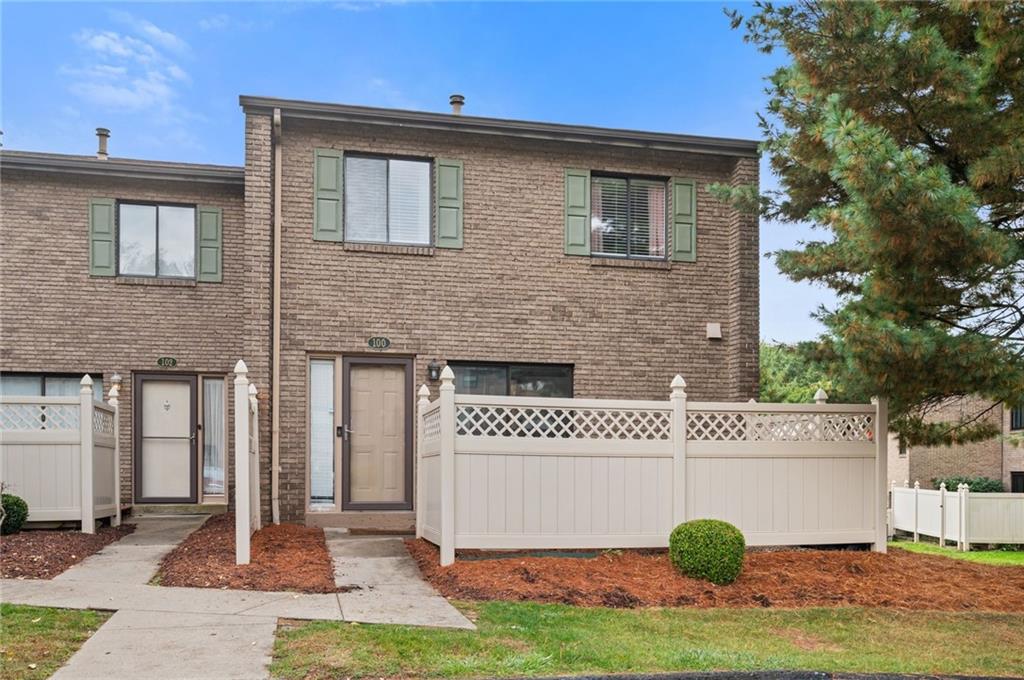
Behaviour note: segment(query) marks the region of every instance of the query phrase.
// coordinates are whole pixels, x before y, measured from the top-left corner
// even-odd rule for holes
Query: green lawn
[[[759,609],[673,609],[619,610],[507,602],[457,603],[478,626],[478,632],[321,622],[280,629],[272,669],[274,677],[293,678],[374,677],[473,677],[696,670],[814,669],[824,671],[1019,675],[1024,672],[1024,628],[1019,614],[942,613],[848,608],[785,610]]]
[[[4,604],[0,604],[0,678],[17,678],[21,680],[31,680],[47,678],[65,663],[111,614],[87,610],[71,610]]]
[[[916,543],[909,541],[889,542],[890,547],[894,547],[917,553],[942,556],[990,565],[1003,566],[1024,566],[1024,551],[987,550],[983,551],[975,550],[967,552],[959,552],[953,547],[942,548],[935,543],[922,542]]]

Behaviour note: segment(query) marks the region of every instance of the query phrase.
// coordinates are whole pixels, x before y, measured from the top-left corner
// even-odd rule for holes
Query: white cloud
[[[344,11],[356,12],[367,11],[389,6],[401,5],[408,4],[409,0],[346,0],[334,4],[334,8]]]
[[[124,11],[111,11],[110,16],[115,20],[124,25],[132,32],[153,44],[164,49],[179,53],[185,53],[189,51],[189,45],[182,39],[173,33],[160,28],[151,22]]]
[[[230,17],[226,14],[221,13],[200,19],[198,23],[200,29],[204,31],[219,30],[227,28],[231,22]]]

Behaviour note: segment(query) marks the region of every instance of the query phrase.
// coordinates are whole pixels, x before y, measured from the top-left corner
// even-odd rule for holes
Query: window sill
[[[435,249],[433,246],[420,246],[365,243],[345,242],[343,245],[345,251],[391,254],[425,256],[433,256]]]
[[[668,270],[672,268],[672,262],[665,260],[622,259],[605,257],[595,257],[591,256],[590,265],[598,267],[613,267],[643,269],[647,269]]]
[[[169,287],[196,287],[197,283],[195,279],[168,279],[170,278],[118,276],[115,280],[117,284],[126,285],[158,286]]]

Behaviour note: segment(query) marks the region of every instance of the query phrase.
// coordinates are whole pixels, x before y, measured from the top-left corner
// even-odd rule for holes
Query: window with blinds
[[[344,224],[346,241],[422,245],[430,245],[430,161],[377,158],[346,155],[344,169]]]
[[[597,255],[631,258],[664,258],[666,254],[666,185],[664,181],[634,178],[591,176],[591,253]]]

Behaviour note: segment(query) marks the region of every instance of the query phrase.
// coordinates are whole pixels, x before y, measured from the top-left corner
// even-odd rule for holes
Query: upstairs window
[[[601,256],[646,259],[664,259],[666,255],[667,226],[666,211],[666,185],[664,181],[636,178],[597,176],[591,177],[591,254]]]
[[[431,166],[430,161],[346,155],[344,161],[344,232],[346,241],[406,245],[430,245],[430,216]]]
[[[118,207],[118,274],[125,276],[180,278],[195,278],[196,234],[195,207],[141,203],[119,202]]]
[[[1024,402],[1011,408],[1010,417],[1010,429],[1014,431],[1024,430]]]

